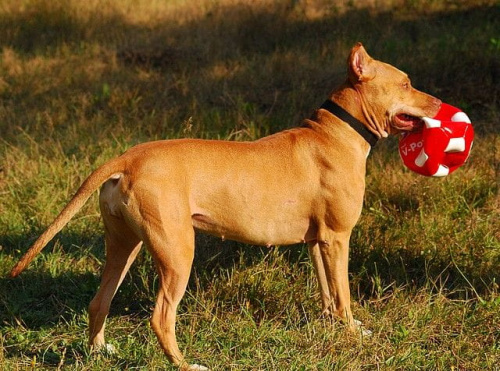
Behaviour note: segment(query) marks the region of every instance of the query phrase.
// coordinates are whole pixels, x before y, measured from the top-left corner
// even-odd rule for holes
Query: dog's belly
[[[237,218],[213,217],[206,213],[197,212],[192,215],[192,222],[195,229],[224,239],[233,240],[246,243],[265,246],[278,245],[287,245],[312,241],[315,237],[314,227],[311,226],[309,220],[305,219],[294,220],[286,219],[274,220],[270,218],[258,221],[251,218]]]

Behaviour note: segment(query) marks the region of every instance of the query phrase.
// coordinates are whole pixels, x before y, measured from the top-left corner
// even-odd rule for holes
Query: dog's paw
[[[361,326],[360,331],[363,337],[371,337],[373,334],[374,333],[370,330],[365,328],[366,327],[362,327]]]
[[[362,323],[361,321],[354,319],[354,325],[356,329],[360,332],[363,337],[369,337],[373,335],[373,333],[372,331],[367,329]]]
[[[115,346],[111,344],[107,343],[106,343],[99,346],[95,346],[93,347],[93,351],[105,356],[112,356],[117,354],[118,352]]]
[[[103,343],[95,343],[91,345],[90,344],[90,349],[92,352],[99,353],[106,355],[113,355],[118,353],[118,352],[115,346],[109,343]]]
[[[209,368],[206,367],[201,365],[196,364],[192,364],[188,366],[187,370],[194,371],[209,371]]]
[[[113,355],[117,353],[117,350],[115,346],[111,344],[107,343],[101,347],[100,351],[106,353],[104,354]]]

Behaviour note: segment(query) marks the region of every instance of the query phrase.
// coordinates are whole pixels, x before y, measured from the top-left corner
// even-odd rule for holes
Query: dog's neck
[[[372,133],[379,139],[388,137],[388,129],[384,123],[384,120],[379,118],[363,100],[361,94],[348,81],[337,90],[331,93],[330,100],[341,107],[353,117],[365,126],[368,131]]]
[[[371,147],[375,146],[379,139],[380,138],[367,128],[366,125],[354,117],[342,107],[336,103],[331,100],[327,100],[319,107],[326,110],[338,118],[347,123],[359,134],[369,143]]]

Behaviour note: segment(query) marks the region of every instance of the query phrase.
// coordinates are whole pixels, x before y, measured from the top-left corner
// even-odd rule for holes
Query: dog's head
[[[439,111],[441,100],[413,88],[407,74],[388,64],[371,58],[359,42],[353,48],[348,58],[348,81],[357,92],[363,115],[367,124],[382,137],[404,131],[412,131],[422,126],[422,117],[432,117]]]

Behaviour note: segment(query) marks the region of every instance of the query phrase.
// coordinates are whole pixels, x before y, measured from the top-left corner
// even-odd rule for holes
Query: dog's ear
[[[369,81],[375,77],[375,70],[372,64],[373,59],[367,53],[362,44],[358,42],[352,49],[348,59],[348,70],[349,78],[353,84],[360,82]]]

